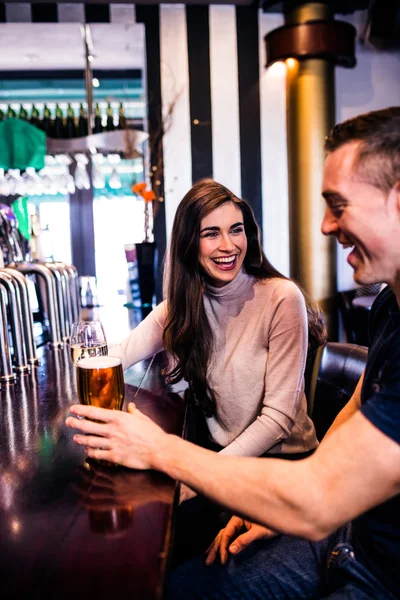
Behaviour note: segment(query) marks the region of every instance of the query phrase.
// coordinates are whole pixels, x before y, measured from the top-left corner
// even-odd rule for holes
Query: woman
[[[195,184],[181,202],[177,210],[172,231],[166,290],[167,300],[162,303],[121,343],[109,349],[111,355],[120,357],[125,368],[164,349],[171,355],[171,364],[164,374],[172,384],[184,379],[188,382],[191,400],[204,414],[211,443],[224,454],[248,456],[279,455],[296,458],[313,450],[317,444],[314,428],[308,416],[304,388],[304,374],[308,349],[318,347],[325,339],[325,330],[318,312],[306,304],[304,294],[296,284],[284,277],[268,262],[261,249],[259,229],[250,206],[214,180],[206,179]]]

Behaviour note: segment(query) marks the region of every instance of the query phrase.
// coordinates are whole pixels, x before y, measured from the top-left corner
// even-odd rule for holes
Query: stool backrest
[[[314,423],[318,439],[321,440],[339,412],[345,406],[352,395],[366,365],[368,353],[368,349],[354,344],[330,342],[318,349],[314,362],[307,398],[308,402],[308,412]]]

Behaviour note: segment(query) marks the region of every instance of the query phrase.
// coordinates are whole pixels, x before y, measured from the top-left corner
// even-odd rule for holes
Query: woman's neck
[[[243,267],[236,277],[231,281],[222,286],[216,286],[206,280],[205,285],[205,292],[210,296],[224,298],[235,298],[239,296],[242,290],[246,289],[250,285],[253,283],[253,277],[248,275]]]

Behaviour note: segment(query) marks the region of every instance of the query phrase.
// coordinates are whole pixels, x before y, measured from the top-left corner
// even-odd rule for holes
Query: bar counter
[[[0,392],[0,541],[1,596],[8,599],[59,599],[83,598],[110,599],[121,593],[127,598],[142,600],[161,598],[164,577],[170,548],[176,486],[174,481],[159,473],[135,471],[88,461],[83,449],[72,442],[73,433],[64,423],[70,405],[77,402],[75,368],[69,356],[68,346],[56,351],[46,347],[37,351],[42,364],[27,375],[20,375],[14,385],[2,385]],[[125,403],[134,400],[137,407],[171,433],[182,435],[184,416],[183,400],[176,394],[169,393],[161,374],[162,356],[131,367],[125,378]]]

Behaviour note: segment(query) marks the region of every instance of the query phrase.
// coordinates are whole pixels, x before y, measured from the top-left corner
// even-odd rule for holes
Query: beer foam
[[[119,358],[110,356],[99,356],[95,357],[89,357],[79,360],[76,366],[80,368],[91,369],[99,369],[115,367],[121,364],[121,360]]]

